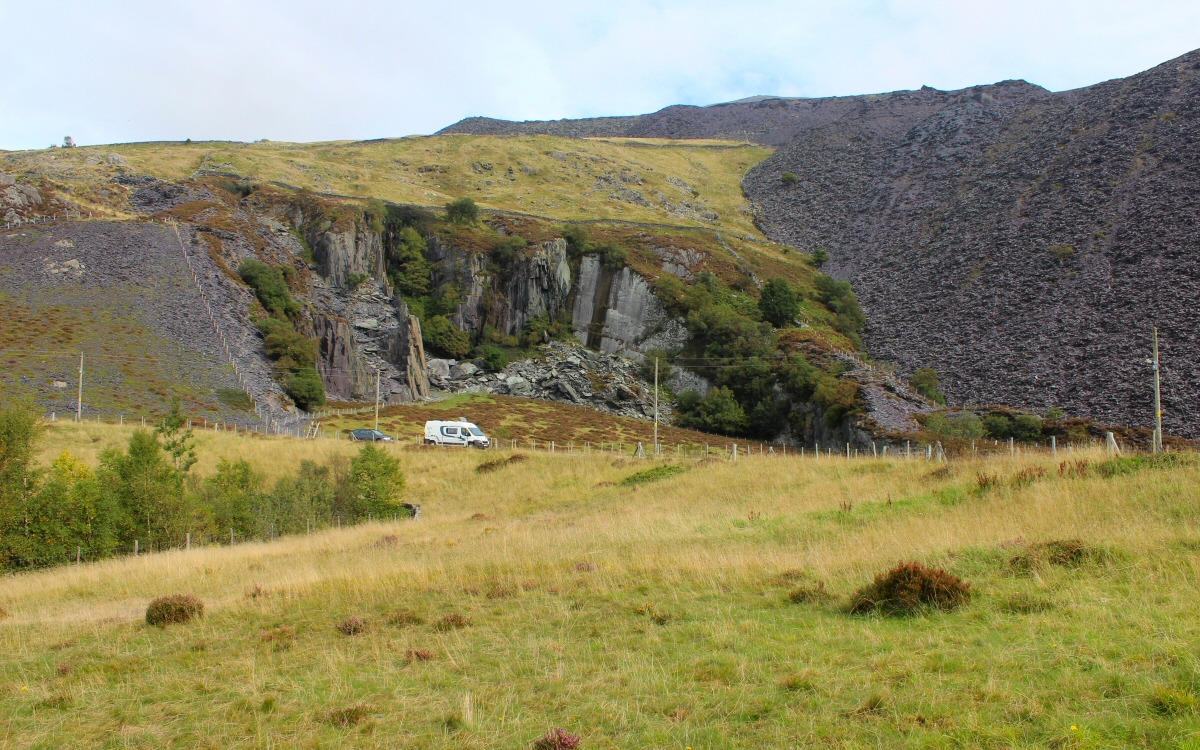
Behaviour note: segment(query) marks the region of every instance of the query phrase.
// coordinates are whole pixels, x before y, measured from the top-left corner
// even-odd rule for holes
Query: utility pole
[[[654,453],[657,458],[659,452],[658,429],[658,421],[659,417],[658,412],[658,367],[659,361],[657,357],[655,359],[655,377],[654,386],[655,390],[654,399]]]
[[[376,396],[375,399],[375,424],[374,429],[378,432],[379,422],[379,406],[380,384],[381,371],[377,368]]]
[[[1160,375],[1157,327],[1153,331],[1153,366],[1155,413],[1155,429],[1153,441],[1153,453],[1162,453],[1162,416],[1160,392]]]
[[[81,422],[81,416],[82,396],[84,372],[84,355],[81,351],[80,362],[79,377],[77,401],[77,422]]]

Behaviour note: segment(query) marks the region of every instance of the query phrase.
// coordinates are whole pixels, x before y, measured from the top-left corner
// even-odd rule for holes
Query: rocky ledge
[[[593,351],[581,346],[551,341],[540,348],[540,358],[514,362],[498,372],[487,372],[476,363],[442,359],[428,359],[430,385],[452,393],[489,393],[560,401],[588,406],[609,414],[642,419],[654,419],[654,386],[642,379],[637,364],[616,354]],[[671,404],[660,396],[659,420],[666,425],[672,422]]]

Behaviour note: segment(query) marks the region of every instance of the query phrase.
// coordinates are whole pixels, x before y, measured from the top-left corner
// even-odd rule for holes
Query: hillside
[[[1046,457],[954,462],[751,457],[731,462],[667,462],[683,471],[632,485],[627,480],[655,464],[603,456],[522,451],[529,458],[483,474],[475,467],[512,452],[394,451],[408,480],[403,499],[423,506],[421,520],[363,526],[251,543],[143,555],[6,577],[0,588],[4,747],[122,744],[151,747],[526,747],[556,726],[583,737],[582,747],[776,747],[825,743],[846,747],[970,745],[1169,748],[1200,730],[1196,710],[1197,479],[1193,455],[1159,468],[1076,451],[1063,471]],[[885,569],[909,559],[944,567],[971,584],[971,599],[960,609],[898,617],[847,613],[851,594]],[[207,476],[219,456],[246,459],[272,480],[303,459],[323,461],[354,447],[344,442],[235,437],[204,432],[197,471]],[[86,458],[130,435],[118,427],[59,425],[50,432],[45,460],[66,448]],[[194,593],[206,603],[203,619],[160,629],[143,623],[148,600],[172,593]],[[353,616],[365,625],[351,636],[336,629]]]
[[[1197,331],[1200,324],[1200,268],[1197,264],[1197,143],[1200,138],[1200,52],[1194,52],[1138,75],[1069,92],[1011,97],[997,96],[995,87],[961,92],[925,117],[891,128],[890,121],[868,116],[806,131],[748,174],[743,186],[761,208],[760,221],[768,236],[803,249],[827,249],[830,274],[852,281],[868,320],[863,336],[871,355],[906,372],[930,365],[940,373],[948,399],[959,404],[1003,402],[1039,411],[1054,407],[1112,422],[1150,425],[1153,412],[1149,357],[1151,328],[1158,326],[1162,343],[1164,429],[1195,438],[1200,424]],[[785,171],[796,175],[792,186],[780,180]]]

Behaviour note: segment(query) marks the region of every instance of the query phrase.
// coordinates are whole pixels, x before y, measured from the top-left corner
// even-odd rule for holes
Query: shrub
[[[527,241],[522,237],[515,235],[511,235],[500,239],[492,248],[490,254],[492,259],[502,268],[508,268],[517,258],[521,249],[527,245]]]
[[[265,309],[270,312],[277,312],[284,315],[294,315],[300,311],[300,306],[291,296],[284,278],[280,271],[256,259],[248,258],[239,263],[238,274],[255,292],[258,299]]]
[[[800,305],[798,296],[785,279],[775,278],[768,281],[763,287],[758,305],[763,318],[779,329],[793,322],[798,316],[800,312]]]
[[[454,200],[446,204],[446,217],[449,222],[459,224],[473,224],[478,220],[479,210],[477,205],[470,197],[463,197]]]
[[[405,480],[399,468],[399,461],[384,449],[367,442],[350,462],[347,486],[351,502],[349,509],[356,520],[364,520],[372,516],[377,518],[384,517],[396,512],[398,497],[404,488]]]
[[[1008,561],[1008,568],[1021,572],[1029,572],[1048,566],[1054,566],[1066,568],[1078,568],[1090,561],[1101,560],[1106,556],[1104,552],[1091,546],[1079,539],[1065,539],[1061,540],[1052,540],[1028,546]]]
[[[508,365],[509,361],[508,357],[500,348],[493,346],[485,347],[483,359],[485,368],[492,371],[498,371],[502,370]]]
[[[983,422],[973,414],[969,413],[948,414],[934,413],[924,419],[924,426],[926,430],[940,437],[947,438],[981,438],[984,434]]]
[[[1043,430],[1043,422],[1039,417],[1028,414],[1021,414],[1014,419],[1013,436],[1019,440],[1026,440],[1031,441],[1041,437]]]
[[[786,171],[781,174],[781,183],[786,186],[795,185],[798,181],[798,176],[789,171]]]
[[[239,388],[218,388],[217,393],[218,399],[227,406],[234,409],[249,411],[253,409],[253,402],[250,396],[243,390]]]
[[[848,281],[837,281],[822,274],[818,274],[815,283],[819,298],[835,316],[833,327],[852,341],[861,349],[861,343],[858,334],[865,324],[866,320],[857,299]]]
[[[533,743],[533,750],[574,750],[581,747],[582,740],[580,736],[568,732],[562,729],[553,729]]]
[[[371,279],[370,274],[360,273],[351,273],[347,275],[346,282],[348,288],[354,289]]]
[[[449,613],[433,624],[433,630],[440,632],[447,632],[467,627],[471,625],[470,620],[463,615],[458,613]]]
[[[924,367],[916,370],[909,379],[910,386],[924,397],[936,403],[944,405],[946,401],[945,397],[939,389],[940,383],[936,371],[929,367]]]
[[[954,609],[970,599],[970,584],[942,569],[929,568],[916,562],[903,563],[888,571],[877,575],[873,583],[859,590],[852,598],[850,610],[854,613],[877,612],[884,615],[908,615],[927,607],[942,611]]]
[[[827,251],[821,248],[816,248],[811,251],[811,261],[814,267],[818,268],[829,260],[829,255]]]
[[[324,404],[326,400],[323,384],[319,374],[314,367],[304,367],[285,376],[282,384],[285,391],[300,409],[310,411]]]
[[[436,352],[455,359],[465,358],[470,350],[470,338],[468,334],[455,326],[444,316],[436,316],[425,321],[422,327],[422,337],[425,345]]]
[[[1013,426],[1011,421],[1005,415],[990,415],[983,419],[983,426],[988,437],[999,440],[1008,438],[1013,435]]]
[[[405,652],[405,658],[407,662],[428,661],[432,660],[434,655],[431,651],[425,649],[409,648]]]
[[[147,624],[159,627],[165,627],[171,624],[181,624],[202,617],[204,612],[204,604],[199,598],[189,594],[176,594],[154,599],[148,606],[145,617]]]
[[[357,635],[365,631],[366,627],[365,622],[356,616],[351,616],[335,626],[338,631],[344,635],[349,636]]]

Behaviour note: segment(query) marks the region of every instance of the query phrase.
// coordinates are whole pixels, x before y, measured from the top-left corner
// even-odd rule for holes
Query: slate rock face
[[[872,359],[895,364],[904,376],[923,365],[936,368],[950,402],[961,404],[1005,403],[1040,411],[1050,407],[1111,423],[1146,425],[1151,421],[1151,371],[1146,364],[1153,325],[1161,330],[1165,430],[1189,437],[1200,436],[1200,64],[1200,52],[1194,52],[1135,76],[1055,95],[1016,81],[946,95],[934,111],[877,112],[805,131],[746,175],[742,187],[759,208],[760,225],[771,238],[807,251],[823,247],[831,257],[823,270],[854,283],[868,320],[863,336]],[[795,185],[781,183],[785,170],[798,175]]]

